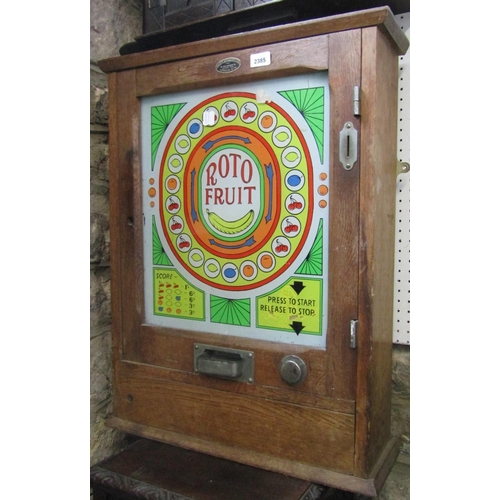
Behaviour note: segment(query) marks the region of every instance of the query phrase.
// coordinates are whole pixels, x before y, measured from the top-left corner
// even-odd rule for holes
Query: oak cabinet
[[[394,219],[396,167],[397,59],[409,46],[388,8],[380,8],[112,58],[98,63],[109,76],[110,210],[114,387],[114,407],[110,425],[123,431],[330,486],[375,496],[399,450],[390,432]]]

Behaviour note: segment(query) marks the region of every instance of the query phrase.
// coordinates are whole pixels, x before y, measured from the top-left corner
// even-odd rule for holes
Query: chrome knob
[[[281,360],[280,367],[280,373],[282,378],[287,384],[292,385],[298,385],[302,383],[305,379],[307,375],[307,367],[303,360],[299,357],[294,355],[287,355]]]

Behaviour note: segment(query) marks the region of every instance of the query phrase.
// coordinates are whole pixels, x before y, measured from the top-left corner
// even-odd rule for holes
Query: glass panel
[[[243,85],[142,98],[142,126],[145,293],[146,322],[156,325],[312,346],[325,347],[328,295],[327,279],[329,127],[328,115],[329,101],[327,73],[318,73]]]

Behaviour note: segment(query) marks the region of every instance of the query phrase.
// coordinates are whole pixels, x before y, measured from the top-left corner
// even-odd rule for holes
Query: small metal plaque
[[[241,61],[240,59],[231,57],[232,58],[226,58],[218,62],[217,61],[216,68],[217,72],[222,73],[231,73],[237,70],[241,67]]]

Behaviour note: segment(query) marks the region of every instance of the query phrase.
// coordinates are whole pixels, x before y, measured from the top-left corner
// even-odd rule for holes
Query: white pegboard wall
[[[397,182],[396,205],[394,290],[393,343],[409,345],[410,341],[410,172],[398,175]],[[410,48],[407,53],[399,58],[398,118],[398,161],[410,163]],[[399,26],[410,40],[410,13],[396,15]]]

